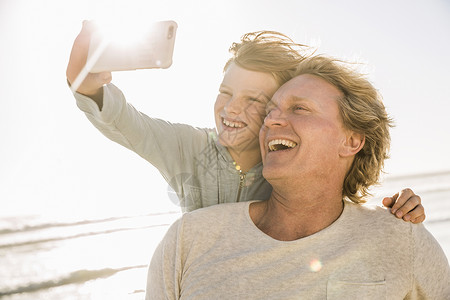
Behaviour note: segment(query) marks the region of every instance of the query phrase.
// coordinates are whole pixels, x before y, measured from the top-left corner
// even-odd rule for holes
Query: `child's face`
[[[215,121],[220,143],[231,150],[238,152],[259,149],[258,135],[264,119],[266,105],[279,86],[271,74],[247,70],[232,62],[226,71],[215,104]]]

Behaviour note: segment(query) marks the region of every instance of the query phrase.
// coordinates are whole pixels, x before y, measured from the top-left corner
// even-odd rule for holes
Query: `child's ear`
[[[363,147],[365,143],[365,138],[364,134],[361,134],[353,131],[349,131],[345,140],[342,146],[342,148],[340,152],[341,157],[347,157],[356,155]]]

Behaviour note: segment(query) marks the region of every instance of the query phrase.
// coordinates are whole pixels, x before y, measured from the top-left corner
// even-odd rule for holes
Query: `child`
[[[234,43],[230,49],[233,56],[225,65],[224,76],[214,108],[215,112],[216,129],[200,129],[182,124],[174,124],[146,116],[127,103],[124,96],[118,88],[111,84],[111,73],[89,73],[75,94],[78,106],[88,118],[105,136],[135,152],[155,166],[178,195],[183,212],[221,203],[269,199],[271,187],[262,176],[262,166],[258,138],[258,134],[264,118],[266,105],[274,93],[280,86],[291,78],[291,72],[305,57],[309,49],[305,46],[295,43],[287,37],[277,32],[258,32],[244,35],[240,43]],[[408,189],[383,201],[385,205],[392,206],[392,212],[407,221],[422,222],[425,217],[419,197]],[[89,45],[90,36],[95,27],[92,23],[84,21],[82,30],[75,40],[67,70],[68,83],[72,83],[85,64]]]

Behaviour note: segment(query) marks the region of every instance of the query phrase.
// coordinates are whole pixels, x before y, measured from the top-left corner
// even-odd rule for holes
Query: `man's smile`
[[[268,142],[268,146],[269,152],[271,152],[285,150],[291,149],[296,147],[297,145],[297,143],[293,141],[286,139],[274,139]]]

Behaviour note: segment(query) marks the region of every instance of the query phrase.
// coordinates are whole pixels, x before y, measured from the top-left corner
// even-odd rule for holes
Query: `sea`
[[[144,299],[148,263],[154,250],[170,225],[182,214],[178,211],[168,211],[155,214],[129,215],[121,215],[105,218],[55,219],[39,216],[9,216],[0,218],[0,300],[43,299],[47,300],[56,299]],[[424,224],[440,244],[449,259],[450,257],[450,171],[443,172],[385,177],[382,185],[372,190],[374,197],[369,204],[380,204],[382,197],[391,195],[403,188],[408,187],[421,196],[427,217]]]

